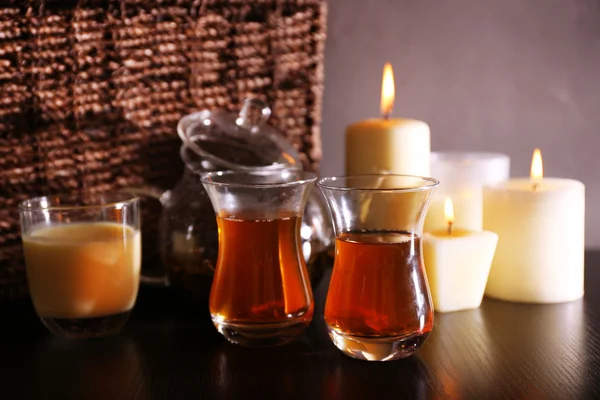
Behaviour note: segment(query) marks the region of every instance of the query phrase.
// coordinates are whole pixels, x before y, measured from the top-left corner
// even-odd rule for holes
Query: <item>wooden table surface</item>
[[[177,399],[200,398],[234,399],[253,398],[366,399],[382,397],[405,399],[577,399],[600,398],[600,252],[587,252],[586,257],[586,294],[584,300],[558,305],[520,305],[485,299],[480,309],[446,314],[437,314],[432,335],[415,357],[392,362],[374,363],[350,359],[341,354],[329,341],[322,319],[323,302],[328,283],[328,273],[316,290],[317,304],[315,318],[306,335],[297,342],[280,348],[250,349],[229,344],[217,333],[210,322],[207,310],[193,308],[176,301],[170,290],[145,288],[141,292],[132,318],[120,335],[102,339],[67,341],[50,336],[33,313],[30,304],[13,304],[0,307],[2,329],[0,347],[0,399],[28,398],[69,399]]]

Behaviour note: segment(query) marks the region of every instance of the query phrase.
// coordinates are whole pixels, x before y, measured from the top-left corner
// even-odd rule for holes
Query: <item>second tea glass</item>
[[[433,179],[402,175],[359,175],[354,176],[322,178],[317,183],[326,197],[332,216],[336,237],[335,261],[325,307],[325,320],[331,339],[338,348],[348,356],[365,360],[384,361],[407,357],[416,351],[427,338],[433,327],[433,308],[423,262],[421,237],[424,220],[432,193],[439,182]]]
[[[213,322],[218,331],[231,342],[248,346],[262,346],[283,344],[292,340],[301,333],[311,322],[314,310],[313,298],[307,269],[300,247],[300,230],[302,214],[310,191],[316,179],[315,174],[291,169],[254,170],[252,171],[231,171],[207,173],[201,179],[209,195],[217,217],[219,250],[210,296],[210,311]]]

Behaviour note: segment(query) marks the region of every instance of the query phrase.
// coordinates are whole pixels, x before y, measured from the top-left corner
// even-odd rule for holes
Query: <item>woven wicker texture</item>
[[[175,133],[176,122],[185,114],[204,108],[237,110],[243,98],[251,95],[265,100],[274,109],[270,123],[284,132],[299,151],[306,169],[315,170],[321,157],[319,128],[323,86],[323,60],[326,9],[325,0],[254,1],[228,0],[121,0],[47,1],[7,1],[0,5],[0,197],[0,301],[26,296],[26,291],[17,208],[18,202],[29,197],[48,194],[71,194],[108,191],[147,183],[170,189],[182,173],[178,152],[180,142]]]

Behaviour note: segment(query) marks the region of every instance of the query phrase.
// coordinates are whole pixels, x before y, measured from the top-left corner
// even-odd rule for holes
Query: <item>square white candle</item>
[[[423,234],[423,247],[424,261],[435,310],[441,312],[448,312],[476,308],[480,306],[484,293],[490,269],[498,240],[498,235],[492,232],[486,231],[453,230],[450,236],[446,230]]]

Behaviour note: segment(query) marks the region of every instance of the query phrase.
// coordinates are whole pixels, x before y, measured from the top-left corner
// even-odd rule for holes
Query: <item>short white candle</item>
[[[492,266],[486,290],[486,296],[509,301],[531,303],[554,303],[570,301],[582,298],[584,291],[584,236],[585,214],[585,187],[581,182],[567,179],[543,178],[541,155],[537,152],[532,165],[532,178],[512,179],[504,183],[484,188],[484,228],[496,232],[499,236],[498,248]]]
[[[481,231],[483,226],[483,208],[482,189],[484,185],[491,185],[507,180],[510,172],[510,159],[507,155],[496,153],[474,152],[431,152],[431,176],[440,181],[440,185],[433,197],[426,219],[424,227],[425,233],[445,229],[446,222],[444,216],[444,199],[448,197],[452,198],[456,219],[455,228]]]
[[[454,220],[452,212],[452,202],[446,198],[445,209],[448,229],[423,234],[423,248],[424,262],[435,311],[442,312],[448,312],[476,308],[480,306],[483,297],[490,268],[498,240],[498,236],[494,233],[486,231],[473,231],[453,228]]]

